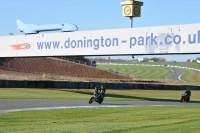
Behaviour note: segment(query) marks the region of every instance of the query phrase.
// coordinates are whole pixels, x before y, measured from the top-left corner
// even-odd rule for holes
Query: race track
[[[137,106],[172,106],[191,105],[200,105],[200,102],[195,102],[183,103],[177,102],[151,101],[106,101],[106,100],[101,104],[95,103],[89,104],[87,100],[50,100],[30,99],[0,99],[0,113],[11,112],[21,111],[34,110],[42,110],[59,109],[78,108],[97,108],[106,107],[118,107]]]
[[[181,80],[181,75],[185,74],[184,73],[184,71],[180,69],[174,68],[169,69],[173,72],[173,73],[167,76],[166,75],[166,79],[177,80],[182,81],[184,80]]]

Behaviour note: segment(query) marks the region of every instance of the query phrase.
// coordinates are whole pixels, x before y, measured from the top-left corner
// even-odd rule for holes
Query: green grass
[[[186,66],[196,68],[200,69],[200,64],[198,64],[195,62],[191,62],[186,64],[188,65]]]
[[[98,66],[101,70],[103,68],[105,70],[112,69],[110,70],[115,70],[121,72],[125,72],[130,75],[134,75],[134,77],[148,79],[165,79],[166,76],[172,73],[168,68],[160,67],[143,66],[126,66],[110,65],[100,65]]]
[[[93,96],[94,89],[26,89],[21,88],[11,89],[2,89],[1,87],[0,92],[0,99],[56,99],[77,100],[89,100],[92,94]],[[137,100],[158,101],[177,101],[180,99],[181,95],[184,91],[182,90],[132,90],[114,90],[108,89],[107,91],[105,100]],[[191,102],[192,101],[200,101],[200,91],[196,90],[192,90]]]
[[[6,113],[0,114],[0,132],[5,133],[46,133],[70,133],[74,132],[87,133],[120,133],[124,132],[129,133],[156,133],[195,133],[199,133],[200,129],[200,106],[171,106],[169,107],[140,107],[118,108],[110,108],[88,109],[70,109],[60,110],[38,111],[30,111],[10,113]]]
[[[88,99],[88,95],[84,94],[79,94],[79,95],[73,92],[70,92],[70,89],[43,89],[25,88],[9,88],[2,89],[4,88],[0,88],[0,98],[3,99],[62,99],[71,100],[69,99],[75,100],[84,99]],[[88,91],[86,90],[82,90],[86,92]]]
[[[181,76],[181,79],[191,84],[195,85],[199,85],[200,83],[200,72],[190,70],[184,69],[182,69],[186,72]]]
[[[165,79],[166,76],[172,73],[172,72],[169,68],[161,67],[142,66],[129,66],[123,65],[125,66],[119,65],[102,65],[102,64],[98,66],[100,69],[109,70],[107,69],[114,70],[115,70],[119,72],[124,72],[128,74],[129,75],[133,75],[135,77],[142,79]],[[195,85],[200,85],[200,72],[192,70],[186,69],[181,69],[185,71],[185,72],[181,77],[182,80],[187,82],[188,84]],[[158,63],[145,63],[148,64],[160,64]],[[196,65],[193,63],[187,63],[192,65]],[[175,63],[173,64],[177,64],[179,63]]]
[[[172,106],[168,107],[140,107],[118,108],[110,108],[88,109],[68,109],[60,110],[38,111],[27,111],[8,113],[0,113],[0,133],[42,133],[46,132],[61,133],[75,132],[86,133],[92,132],[93,133],[97,132],[102,133],[119,133],[123,132],[130,133],[147,133],[145,132],[153,133],[157,132],[168,133],[185,133],[189,132],[198,133],[200,130],[200,113],[199,115],[200,107],[198,106]],[[0,99],[4,98],[15,99],[57,99],[80,100],[88,100],[92,94],[94,90],[92,89],[35,89],[5,88],[7,89],[0,88]],[[178,91],[166,90],[107,90],[107,96],[104,100],[139,100],[141,101],[145,100],[156,101],[176,101],[180,99],[180,95],[185,91],[176,90]],[[191,101],[200,101],[200,91],[192,91]]]

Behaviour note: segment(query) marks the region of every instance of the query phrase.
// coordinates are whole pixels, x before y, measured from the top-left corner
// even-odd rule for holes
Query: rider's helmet
[[[190,91],[189,87],[188,89],[187,87],[187,91]]]

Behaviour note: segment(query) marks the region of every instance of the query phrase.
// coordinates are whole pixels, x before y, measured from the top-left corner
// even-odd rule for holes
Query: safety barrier
[[[105,85],[107,89],[142,89],[165,90],[184,90],[188,88],[192,89],[193,90],[200,90],[200,86],[196,86],[180,85],[173,85],[155,84],[145,84],[127,83],[113,83],[95,82],[83,82],[65,81],[38,81],[14,80],[0,80],[0,88],[61,88],[84,89],[93,89],[94,87],[98,87],[101,85]]]

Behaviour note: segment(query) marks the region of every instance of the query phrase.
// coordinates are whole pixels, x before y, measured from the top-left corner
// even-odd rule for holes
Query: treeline
[[[153,58],[143,58],[143,61],[146,62],[152,61],[157,62],[166,62],[166,59],[165,58],[155,57]]]
[[[194,59],[187,59],[186,63],[187,62],[194,62],[192,61],[197,62],[198,59],[200,62],[200,57],[197,57],[197,58],[193,60]]]
[[[101,57],[98,57],[94,58],[86,58],[91,61],[92,61],[96,60],[94,61],[101,62],[128,62],[129,61],[130,63],[131,60],[115,59],[111,59],[110,57],[106,58]]]
[[[125,62],[138,61],[138,59],[127,60],[121,59],[111,59],[111,57],[105,58],[101,57],[97,57],[95,58],[87,58],[91,61],[92,60],[94,60],[98,62]],[[153,57],[155,58],[143,58],[143,62],[147,62],[151,61],[158,62],[166,62],[166,59],[165,58],[161,58],[157,57],[159,58]]]

